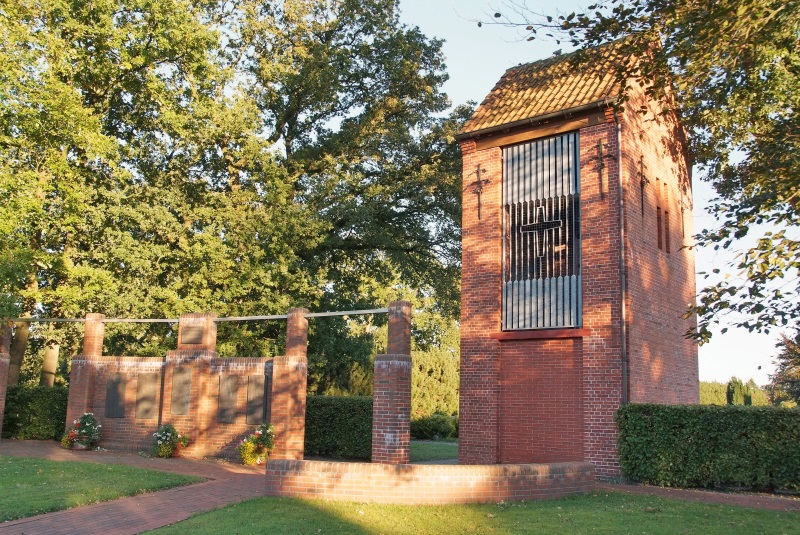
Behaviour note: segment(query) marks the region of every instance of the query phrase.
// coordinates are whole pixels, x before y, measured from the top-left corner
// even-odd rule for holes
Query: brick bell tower
[[[696,319],[682,317],[695,295],[693,236],[691,171],[686,158],[684,133],[674,116],[659,114],[659,104],[648,100],[641,88],[633,87],[623,110],[613,107],[621,93],[613,75],[617,54],[613,45],[594,49],[590,68],[575,69],[565,55],[511,68],[502,77],[458,135],[463,155],[463,266],[461,320],[460,464],[475,464],[589,461],[600,478],[619,475],[614,412],[626,402],[698,403],[697,347],[683,334],[696,326]]]

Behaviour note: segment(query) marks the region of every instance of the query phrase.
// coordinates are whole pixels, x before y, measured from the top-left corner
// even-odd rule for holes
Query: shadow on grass
[[[181,523],[152,532],[159,534],[186,533],[199,534],[210,533],[329,534],[376,535],[405,534],[438,535],[454,533],[491,533],[500,535],[569,533],[574,534],[605,534],[646,533],[652,535],[692,534],[703,535],[751,535],[755,533],[798,533],[798,513],[777,512],[697,503],[651,496],[638,496],[607,492],[595,492],[588,495],[545,501],[453,506],[405,506],[275,498],[260,498],[199,515]]]

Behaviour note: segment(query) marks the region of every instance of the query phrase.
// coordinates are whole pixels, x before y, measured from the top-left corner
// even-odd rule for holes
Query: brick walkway
[[[77,452],[61,449],[55,441],[27,441],[1,440],[0,455],[42,458],[61,461],[79,461],[109,464],[121,464],[203,477],[209,481],[193,485],[139,495],[27,518],[0,524],[0,535],[103,534],[133,534],[171,524],[185,519],[194,514],[263,495],[265,488],[264,467],[251,467],[210,460],[170,459],[145,458],[133,453],[115,452]],[[707,503],[739,506],[781,511],[800,511],[800,499],[763,494],[741,493],[726,493],[698,490],[676,489],[636,485],[598,483],[597,490],[657,495],[662,497]]]
[[[134,496],[26,518],[0,524],[0,535],[101,534],[134,534],[181,521],[194,514],[263,495],[265,487],[264,467],[251,467],[208,460],[144,458],[134,453],[110,452],[80,452],[65,450],[59,447],[57,442],[2,440],[0,444],[0,455],[42,458],[61,461],[77,461],[126,465],[198,476],[209,480],[202,483]]]

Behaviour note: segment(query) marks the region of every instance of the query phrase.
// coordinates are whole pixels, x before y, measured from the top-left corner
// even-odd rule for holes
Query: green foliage
[[[746,392],[745,397],[746,404],[754,406],[766,406],[771,404],[769,397],[766,391],[757,385],[753,379],[750,379],[745,385]],[[748,399],[750,403],[747,403]]]
[[[776,404],[785,403],[796,405],[800,403],[800,330],[791,338],[783,334],[778,345],[780,351],[776,358],[776,373],[770,377],[771,382],[770,387],[773,393],[773,400]]]
[[[371,456],[372,444],[372,398],[362,397],[308,396],[306,411],[306,426],[304,452],[306,456],[320,455],[341,458],[369,460]]]
[[[746,384],[734,376],[728,383],[710,382],[700,381],[700,403],[704,405],[746,405],[761,406],[770,405],[770,400],[768,394],[751,379]]]
[[[309,394],[334,396],[349,395],[372,395],[372,357],[374,350],[374,338],[369,330],[373,323],[383,319],[370,316],[357,316],[352,318],[333,317],[317,318],[309,322],[308,375],[308,390]]]
[[[245,438],[241,442],[237,447],[242,462],[246,465],[261,464],[265,462],[274,447],[274,441],[275,435],[273,426],[268,423],[263,423],[252,433]]]
[[[95,445],[100,439],[100,432],[102,425],[98,422],[93,413],[84,413],[78,420],[74,420],[73,423],[62,437],[61,442],[62,446],[66,448],[71,448],[77,445],[83,446],[84,449]]]
[[[279,314],[298,304],[316,311],[384,306],[391,292],[434,296],[443,314],[457,317],[460,250],[460,156],[453,137],[466,113],[462,108],[447,118],[434,118],[449,105],[440,88],[446,79],[440,42],[400,22],[396,0],[333,2],[314,0],[280,2],[192,3],[181,0],[111,0],[97,4],[19,0],[0,14],[0,199],[0,316],[80,317],[91,311],[114,317],[173,318],[184,312],[211,310],[222,316]],[[367,391],[371,336],[364,325],[320,322],[315,361],[310,362],[312,392]],[[173,325],[108,324],[104,345],[107,354],[158,354],[176,345]],[[282,323],[221,324],[219,354],[272,356],[283,350]],[[68,356],[77,353],[81,329],[67,324],[48,334]]]
[[[171,458],[179,447],[186,447],[189,443],[189,436],[179,433],[172,423],[166,423],[159,426],[156,432],[152,433],[154,438],[152,448],[154,454],[159,457],[164,458]]]
[[[750,405],[750,403],[746,403],[746,396],[745,387],[741,380],[735,377],[734,377],[728,382],[726,393],[726,400],[728,405]]]
[[[65,427],[68,393],[68,389],[61,387],[46,387],[23,385],[8,387],[6,395],[6,402],[3,423],[3,438],[47,440],[58,439],[64,432]]]
[[[800,489],[800,451],[797,447],[800,436],[800,411],[772,407],[704,406],[669,406],[646,404],[630,404],[620,408],[616,418],[619,428],[619,452],[620,466],[627,477],[642,482],[666,486],[693,487],[743,487],[755,489]]]
[[[727,405],[727,384],[725,383],[701,381],[699,384],[700,404],[705,405]]]
[[[622,87],[629,87],[634,79],[664,105],[664,113],[677,113],[690,134],[690,161],[700,166],[718,194],[711,209],[720,225],[700,232],[697,243],[721,250],[743,245],[732,265],[732,277],[720,279],[718,270],[705,276],[710,285],[701,291],[692,310],[698,314],[698,330],[689,334],[703,341],[710,339],[712,326],[723,321],[752,330],[767,332],[773,327],[790,325],[800,314],[799,284],[800,264],[800,241],[797,230],[800,220],[800,53],[797,37],[800,32],[800,7],[796,0],[725,0],[697,2],[686,0],[600,0],[583,12],[544,19],[511,1],[508,10],[521,19],[508,22],[525,28],[532,40],[541,32],[586,48],[619,39],[622,54],[627,57],[615,74]],[[588,53],[582,59],[592,61]]]
[[[410,429],[412,438],[427,440],[437,440],[457,436],[457,429],[456,424],[457,420],[457,416],[453,416],[440,414],[432,414],[434,415],[412,419]]]
[[[453,415],[458,413],[459,401],[459,365],[460,353],[458,324],[453,320],[423,309],[414,318],[412,356],[413,360],[411,393],[412,397],[411,422],[436,414]]]

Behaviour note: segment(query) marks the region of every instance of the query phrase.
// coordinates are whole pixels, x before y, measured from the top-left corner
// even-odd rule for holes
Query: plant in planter
[[[251,434],[241,441],[237,449],[238,449],[242,462],[247,465],[260,464],[265,463],[269,455],[274,448],[274,429],[272,425],[268,423],[263,423]]]
[[[68,449],[85,450],[93,448],[99,440],[100,436],[100,428],[102,427],[92,413],[85,413],[78,420],[74,420],[73,425],[64,435],[61,440],[61,445]]]
[[[153,435],[154,436],[153,451],[156,456],[163,458],[169,458],[178,456],[179,450],[189,445],[189,437],[178,432],[172,424],[167,423],[161,425]]]

